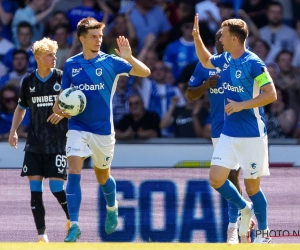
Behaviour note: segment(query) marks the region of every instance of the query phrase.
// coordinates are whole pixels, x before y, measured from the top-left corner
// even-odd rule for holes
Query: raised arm
[[[119,36],[117,39],[117,42],[119,49],[115,49],[115,50],[117,54],[118,55],[129,62],[132,66],[132,68],[129,73],[131,75],[142,77],[146,77],[150,75],[150,69],[142,62],[137,59],[133,56],[132,57],[132,53],[128,39],[123,36]]]
[[[206,68],[214,68],[210,61],[211,54],[207,49],[204,44],[201,38],[199,28],[199,21],[198,14],[196,14],[195,17],[194,21],[194,25],[192,34],[194,38],[194,41],[197,55],[202,65]]]

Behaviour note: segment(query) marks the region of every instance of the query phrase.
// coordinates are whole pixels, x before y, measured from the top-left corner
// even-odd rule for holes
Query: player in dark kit
[[[17,149],[18,137],[16,132],[25,114],[27,108],[30,110],[30,124],[25,149],[25,156],[21,176],[28,176],[31,193],[31,207],[38,235],[38,242],[48,242],[45,223],[45,210],[43,200],[43,178],[50,178],[49,182],[50,190],[57,199],[65,213],[67,218],[67,231],[70,226],[70,224],[67,206],[66,195],[64,188],[64,181],[66,177],[66,166],[67,164],[65,152],[67,125],[68,120],[52,112],[52,107],[61,89],[61,85],[62,71],[54,68],[56,61],[56,53],[58,48],[57,41],[52,41],[48,37],[34,43],[32,49],[37,62],[38,68],[23,79],[21,88],[21,92],[17,107],[15,111],[12,125],[9,137],[9,144]]]

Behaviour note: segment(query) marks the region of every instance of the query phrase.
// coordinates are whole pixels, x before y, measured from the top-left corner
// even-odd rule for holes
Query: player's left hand
[[[119,36],[116,40],[118,45],[118,50],[116,47],[115,50],[117,54],[117,55],[125,59],[128,58],[130,58],[132,55],[132,53],[130,45],[128,39],[123,36]]]
[[[53,113],[48,117],[47,122],[51,122],[53,124],[58,124],[64,117],[61,116],[54,113]]]
[[[199,26],[199,18],[198,13],[197,13],[194,18],[194,24],[192,33],[193,37],[199,36],[200,35]]]
[[[228,103],[229,102],[225,107],[225,113],[226,111],[227,115],[231,115],[233,113],[238,112],[242,110],[243,110],[242,103],[243,102],[236,102],[227,98]]]

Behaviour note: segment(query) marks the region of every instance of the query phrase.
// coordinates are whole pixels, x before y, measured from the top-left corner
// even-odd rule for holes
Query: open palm
[[[116,48],[115,50],[118,56],[119,56],[125,59],[131,57],[132,53],[130,45],[128,39],[123,36],[119,36],[116,40],[117,41],[118,49]]]

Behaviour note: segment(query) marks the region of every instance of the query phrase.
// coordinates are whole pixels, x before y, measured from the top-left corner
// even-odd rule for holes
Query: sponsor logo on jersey
[[[235,73],[235,77],[238,78],[240,78],[242,73],[241,70],[237,70]]]
[[[79,74],[82,69],[83,68],[74,69],[73,67],[72,72],[72,77],[74,77]]]
[[[57,82],[56,82],[53,87],[54,90],[56,91],[60,91],[61,87],[61,85]]]
[[[101,76],[102,74],[102,69],[101,68],[97,68],[96,70],[96,74],[97,76]]]
[[[36,103],[37,105],[37,107],[42,107],[53,106],[54,103],[57,97],[57,95],[51,95],[47,96],[40,96],[32,97],[32,103]]]
[[[228,64],[224,63],[223,67],[223,71],[227,70],[229,66]]]
[[[195,77],[193,76],[190,77],[190,82],[193,82],[195,79]]]
[[[71,87],[81,90],[92,91],[96,90],[100,90],[104,89],[104,84],[102,83],[89,85],[85,83],[83,84],[81,84],[77,86],[71,85]]]
[[[217,73],[220,73],[222,70],[218,67],[214,68],[216,69]]]
[[[210,88],[210,94],[223,94],[224,92],[224,91],[223,87],[218,87],[220,88]]]
[[[35,87],[31,88],[29,86],[30,93],[36,92],[35,91]]]
[[[244,87],[240,86],[233,86],[228,83],[224,82],[223,84],[223,88],[233,92],[238,92],[236,93],[244,92]]]
[[[209,71],[209,75],[211,76],[216,74],[216,72],[214,71]]]

